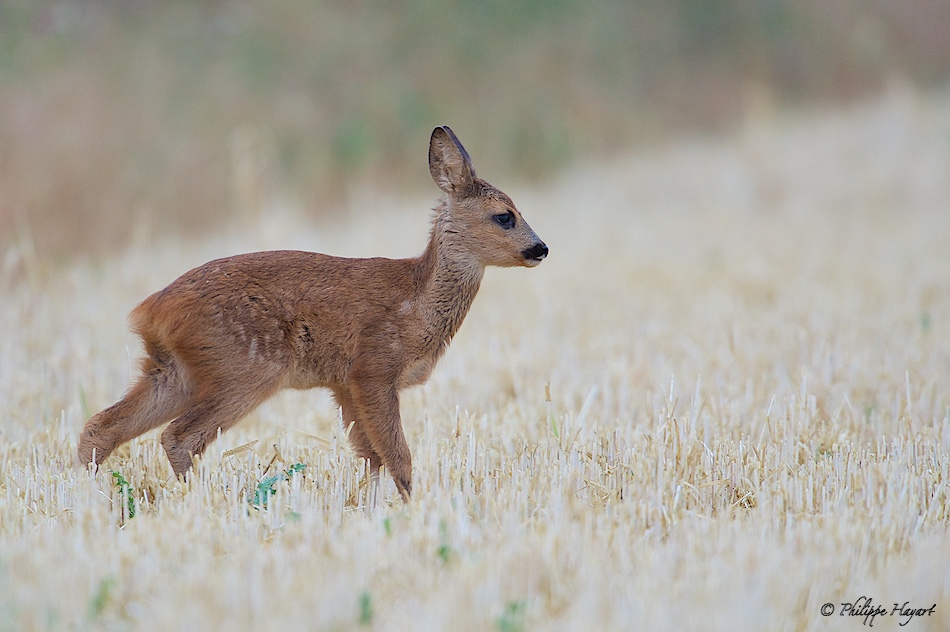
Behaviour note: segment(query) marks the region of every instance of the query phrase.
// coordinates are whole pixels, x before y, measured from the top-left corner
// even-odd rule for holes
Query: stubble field
[[[257,249],[298,248],[351,256],[412,256],[423,249],[433,198],[408,201],[371,193],[353,196],[346,218],[319,222],[276,204],[257,219],[221,234],[154,243],[146,228],[124,255],[57,268],[31,257],[27,235],[0,262],[0,630],[304,629],[309,630],[767,630],[950,629],[950,94],[923,97],[897,89],[872,102],[831,111],[760,118],[721,138],[689,138],[567,173],[544,187],[519,189],[478,158],[478,143],[458,130],[482,176],[509,193],[552,252],[536,270],[491,270],[458,337],[426,386],[404,394],[401,412],[414,460],[414,498],[405,505],[387,477],[374,501],[330,399],[323,392],[282,393],[212,445],[188,482],[175,481],[154,432],[121,447],[95,475],[74,465],[76,438],[86,418],[122,395],[140,350],[124,319],[137,302],[188,269],[214,257]],[[863,596],[887,614],[840,616]],[[893,612],[894,604],[930,612],[912,618]]]

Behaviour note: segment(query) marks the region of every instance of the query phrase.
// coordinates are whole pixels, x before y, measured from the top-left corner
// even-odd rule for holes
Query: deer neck
[[[427,323],[427,338],[445,344],[454,336],[468,312],[477,293],[484,274],[484,267],[468,249],[463,235],[453,229],[452,224],[442,208],[434,221],[428,245],[421,258],[420,296],[422,309]]]

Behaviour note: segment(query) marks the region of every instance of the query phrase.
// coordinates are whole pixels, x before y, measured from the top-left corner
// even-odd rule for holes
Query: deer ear
[[[432,178],[442,191],[451,195],[462,195],[472,187],[475,179],[475,173],[468,154],[451,129],[447,126],[442,126],[434,129],[430,140],[429,151],[429,167]]]

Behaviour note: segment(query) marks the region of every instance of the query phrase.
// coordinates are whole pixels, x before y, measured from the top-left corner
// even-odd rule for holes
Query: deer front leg
[[[350,384],[350,393],[357,418],[354,430],[360,430],[368,442],[371,449],[391,474],[402,497],[408,502],[411,494],[411,454],[403,432],[399,408],[398,392],[394,381],[380,380],[358,380]],[[378,467],[370,456],[371,465]],[[359,441],[360,435],[354,438]],[[357,443],[358,450],[362,447]]]
[[[348,390],[340,388],[334,390],[334,398],[341,410],[343,428],[347,431],[349,440],[358,458],[367,459],[369,466],[369,473],[371,481],[374,485],[378,480],[378,474],[382,461],[380,456],[373,448],[362,424],[359,420],[353,400]]]

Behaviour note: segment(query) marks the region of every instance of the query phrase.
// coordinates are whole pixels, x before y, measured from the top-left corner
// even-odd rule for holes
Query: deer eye
[[[512,212],[509,211],[501,214],[494,215],[493,219],[497,223],[503,228],[507,230],[513,228],[515,224],[515,218]]]

